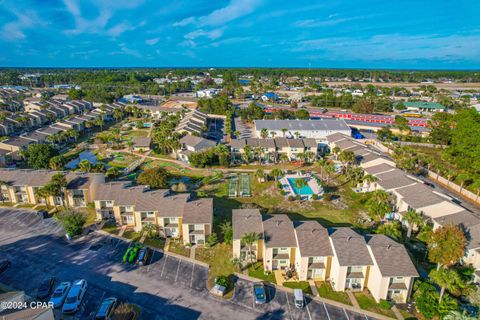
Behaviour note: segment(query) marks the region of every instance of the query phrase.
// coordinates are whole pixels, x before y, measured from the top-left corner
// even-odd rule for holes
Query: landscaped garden
[[[307,281],[301,281],[299,282],[284,282],[283,285],[285,287],[293,289],[300,289],[305,293],[312,294],[312,291],[310,285]]]
[[[320,297],[336,301],[344,304],[351,305],[353,305],[352,304],[347,294],[347,293],[339,291],[334,291],[330,284],[329,283],[321,282],[316,282],[318,293]]]
[[[168,251],[173,253],[188,257],[190,257],[190,248],[185,246],[181,241],[177,240],[172,240],[171,242],[170,240]]]
[[[264,270],[263,263],[259,262],[257,262],[248,267],[248,275],[255,278],[270,282],[271,283],[276,283],[275,275],[271,272],[265,273]]]
[[[382,301],[381,303],[377,303],[370,293],[366,291],[362,292],[357,292],[353,293],[358,303],[362,309],[381,314],[392,318],[396,318],[394,313],[391,309],[391,304],[386,301]]]

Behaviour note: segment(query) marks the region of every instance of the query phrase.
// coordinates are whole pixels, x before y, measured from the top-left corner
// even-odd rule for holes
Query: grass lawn
[[[16,207],[18,208],[32,208],[36,205],[30,204],[21,204]]]
[[[287,201],[274,186],[275,182],[271,181],[261,183],[252,177],[251,182],[252,197],[246,197],[228,198],[228,179],[201,187],[198,192],[203,196],[214,198],[215,215],[221,221],[226,220],[230,220],[232,209],[240,208],[246,205],[253,205],[264,209],[270,213],[284,213],[289,215],[293,220],[310,219],[316,220],[326,227],[337,226],[348,226],[355,225],[359,223],[360,212],[364,210],[364,204],[368,196],[357,194],[351,190],[349,186],[342,186],[335,192],[340,198],[345,205],[341,206],[334,203],[322,201]]]
[[[163,250],[165,245],[165,240],[164,238],[160,238],[156,237],[158,238],[146,238],[144,242],[144,244],[156,248]]]
[[[118,235],[119,229],[115,224],[116,223],[105,223],[103,227],[102,226],[102,230],[108,232],[108,233]]]
[[[256,262],[255,264],[251,265],[248,269],[248,275],[255,278],[272,283],[276,283],[275,275],[271,272],[265,276],[263,264],[262,262]]]
[[[134,241],[139,241],[141,237],[141,232],[136,232],[132,230],[126,230],[123,235],[123,237]]]
[[[307,281],[301,281],[299,282],[284,282],[283,285],[285,287],[293,289],[300,289],[305,293],[312,294],[312,291],[310,285]]]
[[[0,202],[0,207],[12,207],[14,204],[10,202]]]
[[[133,129],[125,132],[123,132],[122,137],[125,141],[135,137],[147,137],[148,135],[148,129],[139,129],[133,130]]]
[[[374,299],[368,292],[355,292],[354,295],[360,306],[363,309],[377,313],[382,314],[389,317],[396,318],[394,312],[390,309],[382,308]]]
[[[321,282],[317,282],[314,284],[316,284],[318,291],[319,295],[324,298],[336,301],[344,304],[351,305],[352,305],[350,300],[345,292],[340,292],[334,291],[329,283]]]
[[[216,277],[221,276],[229,276],[233,275],[234,271],[234,267],[231,262],[232,256],[232,246],[224,243],[220,243],[210,248],[197,248],[195,251],[195,258],[200,261],[207,263],[210,265],[208,281],[209,287],[213,287],[214,283]],[[230,298],[233,294],[233,289],[225,293],[225,298]]]
[[[167,251],[171,252],[188,257],[190,257],[190,248],[185,247],[180,241],[176,240],[172,240],[169,245],[169,250]]]
[[[85,217],[86,215],[86,221],[85,226],[88,226],[94,224],[96,221],[97,215],[96,217],[96,212],[94,208],[81,208],[77,211],[84,213]]]
[[[112,320],[128,320],[126,319],[136,320],[140,319],[141,313],[141,309],[138,305],[129,303],[120,303],[116,309],[115,310],[113,314]],[[133,317],[131,316],[133,313]]]

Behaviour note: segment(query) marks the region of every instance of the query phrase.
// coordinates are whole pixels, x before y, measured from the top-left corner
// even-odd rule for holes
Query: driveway
[[[53,275],[59,281],[71,281],[82,278],[88,280],[88,287],[85,299],[80,310],[71,319],[92,319],[102,300],[107,297],[114,296],[120,300],[138,304],[142,309],[142,319],[290,319],[325,319],[329,320],[370,319],[363,315],[354,313],[319,301],[307,299],[305,308],[301,310],[295,308],[292,294],[269,287],[267,294],[269,300],[267,304],[258,306],[253,303],[252,282],[237,278],[234,297],[230,302],[214,297],[208,293],[206,286],[208,270],[202,265],[154,250],[150,263],[146,266],[140,267],[122,263],[122,257],[130,243],[112,237],[93,233],[74,241],[66,241],[63,230],[51,219],[40,220],[31,210],[0,208],[0,250],[2,257],[11,260],[12,266],[0,275],[0,282],[20,290],[24,290],[29,296],[35,296],[37,287],[46,275]]]

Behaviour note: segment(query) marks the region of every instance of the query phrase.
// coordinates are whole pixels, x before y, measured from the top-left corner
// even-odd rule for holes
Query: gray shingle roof
[[[259,131],[264,128],[268,130],[280,130],[284,128],[292,131],[313,130],[317,131],[332,130],[341,130],[350,131],[350,129],[343,119],[320,119],[318,120],[255,120],[254,123],[256,130]]]
[[[406,186],[411,185],[415,183],[415,181],[407,177],[407,176],[403,171],[398,169],[394,169],[394,170],[380,174],[376,174],[378,186],[379,185],[386,190],[388,190]]]
[[[264,241],[266,248],[291,247],[296,247],[296,239],[295,239],[293,223],[287,215],[281,214],[274,215],[269,215],[263,216]]]
[[[330,233],[330,238],[333,245],[334,251],[339,262],[340,266],[360,266],[373,265],[373,262],[368,251],[364,237],[360,235],[351,229],[346,227],[340,227],[342,228],[332,229]]]
[[[233,209],[232,212],[232,219],[233,239],[241,239],[244,234],[254,232],[259,235],[263,237],[262,217],[259,209]]]
[[[134,136],[133,141],[134,146],[139,147],[150,147],[152,140],[152,138],[150,137],[135,137]]]
[[[333,251],[329,239],[328,230],[319,223],[315,221],[299,221],[294,223],[295,229],[295,233],[299,250],[302,257],[329,256],[333,256]]]
[[[214,141],[195,136],[191,135],[186,135],[180,139],[180,143],[185,145],[190,146],[199,150],[215,147],[216,143]]]
[[[287,141],[288,145],[292,148],[304,148],[304,144],[302,139],[287,139]]]
[[[416,209],[436,204],[447,200],[433,193],[430,188],[422,184],[417,183],[413,185],[401,188],[396,190],[404,199],[403,200],[412,208]]]
[[[185,205],[182,223],[189,224],[212,224],[213,214],[213,198],[202,198],[200,199],[194,200],[186,203]]]
[[[341,133],[333,133],[335,134],[328,135],[326,138],[327,142],[330,143],[335,143],[335,142],[351,137]]]
[[[395,168],[388,164],[383,163],[381,164],[369,167],[364,169],[368,174],[374,175],[395,169]]]
[[[401,276],[405,277],[419,277],[418,273],[407,252],[404,246],[396,242],[390,238],[382,234],[366,235],[367,243],[378,266],[383,277],[389,277]]]

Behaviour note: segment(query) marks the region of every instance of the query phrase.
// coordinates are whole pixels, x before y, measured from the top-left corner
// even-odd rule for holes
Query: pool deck
[[[294,174],[286,175],[279,180],[282,185],[283,190],[286,192],[285,196],[287,197],[291,195],[296,196],[297,194],[294,189],[290,183],[288,179],[306,179],[308,185],[314,194],[321,195],[323,192],[323,190],[313,175],[312,175],[308,173],[306,174],[298,175]],[[300,194],[301,196],[305,196],[309,198],[313,195],[309,194]]]

